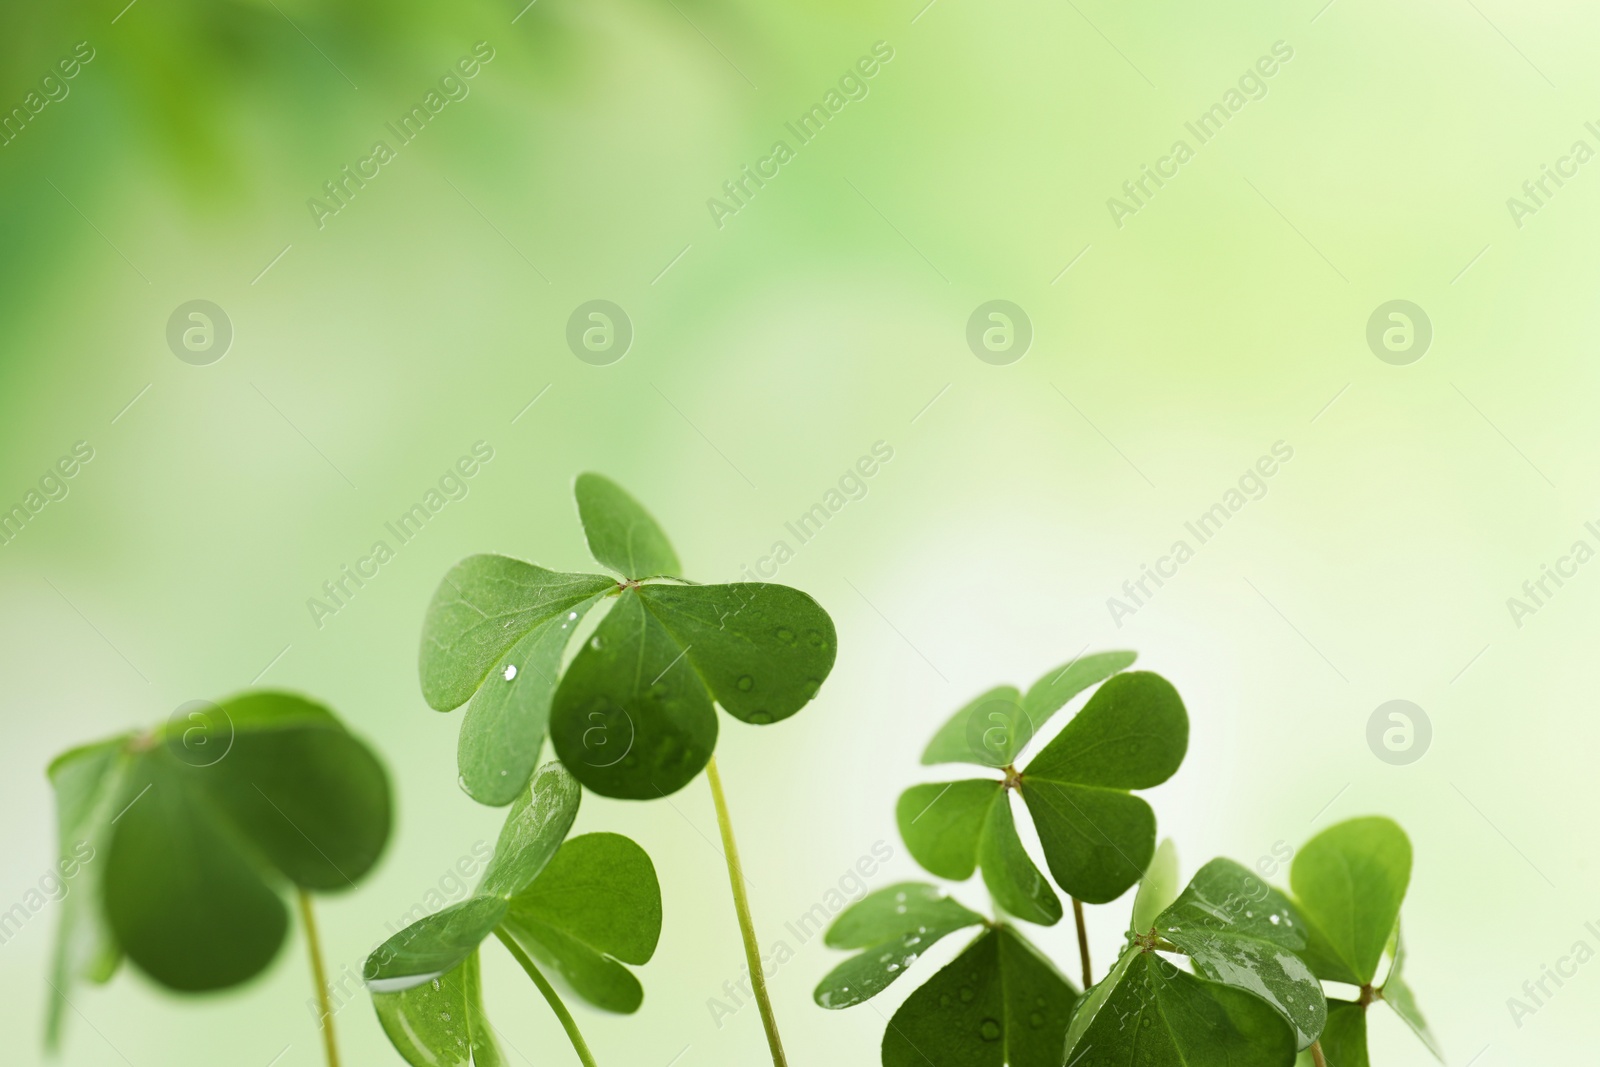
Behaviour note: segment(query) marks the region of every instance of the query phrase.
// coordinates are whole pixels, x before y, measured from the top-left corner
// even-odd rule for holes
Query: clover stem
[[[1081,902],[1075,896],[1071,900],[1077,932],[1083,984],[1082,989],[1087,990],[1092,984],[1091,961],[1084,914]]]
[[[495,934],[526,972],[547,1001],[566,1033],[584,1067],[597,1067],[595,1060],[575,1021],[557,993],[532,960],[501,927],[496,927]]]
[[[313,976],[319,1003],[319,1022],[322,1033],[328,1067],[339,1067],[339,1059],[333,1026],[333,1013],[329,998],[325,967],[312,908],[311,895],[302,888],[297,891],[298,906],[307,941]]]
[[[716,809],[726,863],[752,985],[775,1067],[788,1067],[763,972],[759,948],[751,917],[742,868],[717,764],[714,756],[708,761],[706,772]]]
[[[1320,1041],[1316,1041],[1310,1046],[1310,1050],[1315,1066],[1316,1067],[1327,1067],[1326,1060],[1320,1045]]]

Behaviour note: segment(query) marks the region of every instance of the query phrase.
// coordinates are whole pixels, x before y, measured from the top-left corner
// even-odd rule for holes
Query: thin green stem
[[[597,1067],[596,1062],[574,1020],[557,993],[532,960],[501,927],[496,927],[495,934],[526,972],[545,998],[568,1036],[584,1067]]]
[[[1083,907],[1079,899],[1074,896],[1071,901],[1076,926],[1084,990],[1089,989],[1093,983],[1092,978],[1090,954]]]
[[[313,977],[319,1003],[319,1019],[328,1067],[339,1067],[339,1059],[333,1025],[333,1013],[330,1001],[325,969],[310,894],[303,888],[297,891],[298,908],[308,945]]]
[[[1310,1050],[1315,1066],[1316,1067],[1327,1067],[1326,1060],[1319,1041],[1311,1043]]]
[[[714,755],[708,762],[706,771],[717,813],[724,853],[751,981],[775,1067],[788,1067],[762,968],[759,948],[751,917],[741,864],[717,764]]]

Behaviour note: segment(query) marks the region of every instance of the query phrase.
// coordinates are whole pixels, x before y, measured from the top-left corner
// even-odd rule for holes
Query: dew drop
[[[1037,1029],[1043,1026],[1045,1020],[1043,1014],[1037,1011],[1030,1014],[1029,1019],[1030,1024],[1033,1028]]]
[[[1255,917],[1252,910],[1246,910],[1245,916],[1248,919]]]
[[[503,678],[508,681],[514,680],[518,673],[517,668],[514,664],[507,664],[502,671]]]
[[[436,977],[433,978],[431,983],[433,990],[438,991],[441,989],[440,979]]]
[[[600,650],[602,646],[602,642],[599,635],[595,635],[591,639],[589,643],[591,649]]]
[[[942,994],[939,999],[941,1008],[948,1008],[951,1003],[951,997],[947,994]]]
[[[773,636],[782,643],[792,645],[796,642],[796,636],[793,630],[784,626],[779,626],[773,632]]]
[[[572,621],[576,620],[578,616],[576,612],[574,611],[568,613],[567,620]]]
[[[441,1020],[447,1022],[451,1021],[451,1015],[447,1012],[441,1012]]]
[[[960,998],[963,1003],[971,1003],[975,998],[975,991],[969,986],[963,986],[960,991]]]
[[[1269,922],[1274,925],[1278,925],[1280,922],[1280,916],[1276,914],[1269,915]]]
[[[754,679],[749,675],[742,675],[737,679],[736,684],[737,688],[743,692],[748,692],[752,690],[754,685]]]
[[[773,722],[773,718],[769,712],[762,710],[758,710],[749,715],[748,720],[750,723],[758,725],[765,725]]]
[[[806,632],[806,641],[809,646],[814,649],[820,649],[824,647],[826,642],[824,637],[819,630],[812,629]]]
[[[998,1040],[1001,1034],[1000,1024],[995,1019],[987,1018],[980,1023],[979,1034],[984,1041],[990,1042]]]

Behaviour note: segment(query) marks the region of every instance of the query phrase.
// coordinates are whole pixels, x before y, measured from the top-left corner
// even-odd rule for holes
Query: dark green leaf
[[[591,552],[597,561],[627,578],[636,579],[664,575],[681,575],[682,567],[666,536],[652,517],[635,499],[615,483],[598,474],[586,473],[576,478],[575,491],[580,517]]]
[[[1147,934],[1153,929],[1158,915],[1178,897],[1180,882],[1176,849],[1171,839],[1162,839],[1140,881],[1132,912],[1130,933]]]
[[[1326,1006],[1321,985],[1297,954],[1306,944],[1306,922],[1286,896],[1266,884],[1252,872],[1231,860],[1215,859],[1201,868],[1178,899],[1155,919],[1156,933],[1192,956],[1198,974],[1251,993],[1275,1008],[1296,1031],[1298,1047],[1304,1048],[1319,1036],[1326,1020]]]
[[[374,993],[403,991],[427,980],[438,978],[462,964],[493,931],[508,911],[507,900],[494,896],[473,897],[419,920],[392,936],[369,956],[364,967],[363,978]]]
[[[824,942],[832,948],[867,949],[834,969],[816,988],[813,999],[823,1008],[836,1009],[848,1007],[875,996],[904,973],[931,945],[959,929],[984,923],[983,917],[945,896],[933,886],[922,883],[898,883],[873,892],[841,913],[828,930]]]
[[[1387,818],[1366,816],[1334,825],[1308,841],[1294,857],[1290,875],[1292,889],[1312,927],[1308,945],[1301,953],[1319,978],[1359,985],[1371,983],[1397,923],[1400,907],[1409,883],[1412,860],[1411,844],[1401,828]]]
[[[1080,657],[1044,675],[1028,691],[1022,702],[1029,716],[1035,733],[1042,729],[1051,716],[1079,693],[1101,682],[1131,665],[1137,658],[1137,653],[1130,651],[1115,651]]]
[[[1007,926],[987,930],[955,959],[909,997],[890,1020],[882,1043],[882,1064],[889,1067],[1061,1067],[1063,1040],[1077,992],[1036,949]]]
[[[925,765],[959,762],[998,768],[1009,765],[1033,734],[1036,726],[1023,708],[1022,695],[1014,686],[999,686],[984,693],[960,709],[942,726],[929,743],[920,760]]]
[[[509,899],[523,890],[537,878],[560,847],[575,820],[581,800],[581,789],[576,780],[559,761],[552,761],[541,768],[511,808],[501,831],[493,857],[483,875],[477,892]]]
[[[1065,1062],[1072,1064],[1115,1064],[1119,1067],[1288,1067],[1295,1062],[1296,1042],[1293,1030],[1269,1004],[1238,989],[1184,972],[1155,952],[1134,945],[1127,949],[1109,974],[1086,995],[1067,1032]]]
[[[551,708],[550,733],[556,753],[583,785],[602,795],[628,799],[652,799],[675,792],[701,772],[714,750],[719,725],[709,692],[685,656],[684,649],[641,602],[638,589],[624,592],[562,677]]]
[[[1141,877],[1155,850],[1155,819],[1148,805],[1125,791],[1153,786],[1165,781],[1178,767],[1187,748],[1188,720],[1180,698],[1169,682],[1147,671],[1114,675],[1097,690],[1084,707],[1023,771],[1021,792],[1033,816],[1051,873],[1064,890],[1084,901],[1100,904],[1115,899]]]
[[[461,787],[477,802],[497,806],[509,803],[524,791],[544,744],[550,708],[567,643],[582,617],[605,596],[600,593],[536,624],[494,667],[471,699],[461,725],[458,743],[458,763]]]
[[[1326,1063],[1331,1067],[1370,1067],[1367,1036],[1366,1008],[1357,1003],[1343,1000],[1328,1000],[1327,1005],[1327,1022],[1319,1042]],[[1308,1049],[1302,1052],[1297,1060],[1297,1067],[1315,1067],[1315,1059]]]
[[[478,956],[474,951],[454,970],[396,992],[373,992],[373,1002],[382,1026],[396,1050],[413,1067],[504,1067],[505,1061],[495,1041],[483,1008]]]
[[[836,654],[836,633],[830,617],[809,595],[785,586],[761,582],[703,586],[650,585],[638,588],[638,595],[645,608],[679,645],[705,687],[726,711],[744,721],[762,726],[788,718],[813,699],[832,668]]]
[[[617,587],[615,580],[604,576],[557,573],[522,561],[498,555],[476,555],[464,559],[445,575],[426,612],[419,661],[423,698],[436,710],[449,711],[463,704],[477,691],[493,668],[539,624],[571,615],[580,604]]]
[[[901,835],[914,859],[933,875],[961,882],[971,876],[977,864],[980,840],[991,806],[1003,792],[1001,782],[985,779],[973,779],[949,783],[935,783],[912,787],[904,792],[897,803],[896,816]]]
[[[1444,1063],[1444,1056],[1438,1043],[1416,1003],[1415,996],[1403,976],[1403,967],[1407,956],[1403,937],[1398,936],[1398,925],[1392,965],[1381,990],[1381,997],[1401,1018],[1440,1062]]]
[[[979,844],[979,859],[985,884],[999,907],[1019,918],[1041,925],[1052,925],[1061,919],[1063,912],[1060,900],[1026,852],[1015,828],[1008,792],[1002,791],[990,806]]]
[[[561,976],[576,993],[598,1007],[623,1014],[637,1010],[643,999],[642,987],[622,963],[645,964],[652,957],[659,939],[662,917],[660,891],[654,867],[646,853],[627,837],[606,833],[582,835],[565,843],[537,879],[511,900],[503,928],[525,951]]]

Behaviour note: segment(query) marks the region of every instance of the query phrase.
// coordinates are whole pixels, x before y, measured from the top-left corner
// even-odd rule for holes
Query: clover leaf
[[[302,697],[282,692],[245,692],[153,730],[71,750],[54,760],[48,772],[56,793],[62,865],[74,859],[86,881],[62,913],[47,1041],[59,1038],[61,1005],[69,983],[75,979],[108,980],[123,955],[158,983],[178,991],[199,992],[236,986],[266,969],[283,943],[290,919],[280,893],[286,884],[305,892],[333,892],[354,886],[376,863],[390,835],[391,801],[387,775],[375,755],[324,707]]]
[[[1400,909],[1409,884],[1413,855],[1408,836],[1392,819],[1363,816],[1331,826],[1308,841],[1294,857],[1289,880],[1307,924],[1308,944],[1299,952],[1319,979],[1361,986],[1360,1000],[1328,999],[1329,1024],[1320,1046],[1328,1063],[1363,1065],[1368,1062],[1366,1011],[1374,1001],[1387,1003],[1441,1063],[1443,1056],[1402,974],[1406,951],[1400,933]],[[1392,959],[1381,988],[1373,985],[1385,955]]]
[[[746,723],[763,726],[790,717],[813,698],[833,667],[837,641],[831,618],[811,597],[791,588],[764,582],[697,586],[675,576],[681,567],[669,541],[646,510],[616,484],[596,474],[582,474],[574,486],[581,521],[594,558],[623,577],[558,573],[500,555],[471,556],[447,573],[427,612],[419,661],[423,692],[430,706],[445,712],[470,701],[458,742],[461,787],[481,802],[502,806],[521,793],[534,769],[547,732],[557,754],[584,786],[604,795],[647,800],[679,790],[706,767],[719,732],[715,704]],[[606,599],[614,602],[562,674],[566,645],[585,614]]]
[[[546,973],[556,976],[569,990],[598,1007],[623,1014],[639,1010],[644,990],[624,964],[644,965],[655,954],[662,918],[659,882],[649,856],[630,839],[612,833],[591,833],[568,839],[582,796],[577,782],[558,761],[541,768],[510,809],[493,856],[473,896],[410,925],[386,941],[368,959],[363,973],[381,1024],[397,1051],[414,1067],[437,1067],[441,1064],[499,1064],[504,1061],[483,1008],[479,970],[480,945],[492,934],[499,938],[536,984],[578,1047],[587,1047]]]
[[[902,974],[934,943],[959,929],[982,925],[980,935],[906,1000],[889,1021],[882,1044],[881,1061],[887,1067],[1060,1067],[1063,1038],[1078,993],[1041,953],[1010,926],[990,922],[923,883],[901,883],[872,893],[840,914],[824,937],[830,947],[866,949],[823,978],[813,997],[821,1007],[847,1008],[875,996]]]
[[[1155,848],[1155,818],[1148,804],[1128,791],[1160,784],[1176,771],[1187,749],[1188,719],[1181,700],[1169,682],[1150,672],[1116,673],[1132,661],[1133,653],[1108,653],[1081,659],[1045,676],[1022,697],[1011,687],[996,688],[965,707],[939,731],[922,757],[925,763],[959,760],[987,765],[1006,759],[1004,781],[978,779],[916,786],[901,796],[896,817],[909,851],[931,874],[963,880],[981,865],[986,886],[1004,909],[1020,918],[1049,926],[1062,917],[1062,906],[1023,848],[1013,824],[1008,793],[1017,791],[1029,810],[1055,883],[1078,900],[1103,904],[1121,895],[1145,872]],[[1010,764],[1025,748],[1037,726],[1084,688],[1104,680],[1084,707],[1019,773]]]

